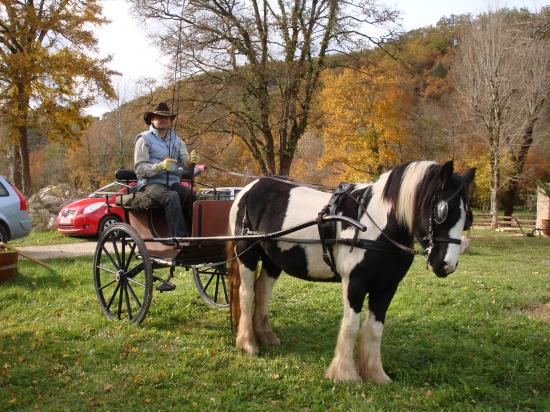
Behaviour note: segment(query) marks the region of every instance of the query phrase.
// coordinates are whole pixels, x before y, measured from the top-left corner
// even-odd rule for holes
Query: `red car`
[[[57,219],[57,226],[59,232],[66,235],[83,236],[93,236],[98,235],[110,225],[119,222],[125,222],[124,211],[119,207],[115,206],[116,197],[109,197],[108,203],[108,207],[104,196],[91,193],[88,197],[74,201],[62,208],[59,213]]]

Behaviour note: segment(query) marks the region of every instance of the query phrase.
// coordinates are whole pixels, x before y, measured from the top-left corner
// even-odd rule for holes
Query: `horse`
[[[424,248],[428,266],[439,277],[445,277],[456,270],[462,233],[472,225],[472,215],[469,208],[468,189],[475,177],[475,169],[469,169],[462,175],[454,173],[452,160],[441,165],[430,160],[402,164],[382,174],[376,182],[352,184],[334,210],[335,214],[356,219],[367,228],[363,233],[342,222],[336,224],[335,239],[321,243],[321,229],[311,226],[293,233],[291,238],[277,238],[265,240],[239,239],[228,246],[228,253],[234,260],[229,270],[231,310],[237,326],[236,347],[252,356],[259,355],[259,345],[281,345],[271,326],[268,307],[274,285],[281,272],[310,281],[341,281],[343,297],[343,314],[333,358],[324,376],[336,382],[345,382],[365,380],[380,384],[392,382],[382,367],[380,348],[386,312],[401,280],[406,274],[414,259],[414,238]],[[315,218],[331,198],[331,194],[278,178],[262,177],[247,185],[236,197],[229,214],[229,226],[233,237],[249,233],[264,234],[273,233]],[[368,314],[360,329],[360,314],[368,294]],[[353,356],[358,333],[360,334],[358,370]],[[326,247],[331,249],[332,264],[327,264]]]

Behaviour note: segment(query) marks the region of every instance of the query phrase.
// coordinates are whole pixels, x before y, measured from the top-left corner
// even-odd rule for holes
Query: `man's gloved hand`
[[[199,154],[196,150],[192,150],[189,155],[188,164],[189,166],[197,164],[200,160],[200,158]]]
[[[160,162],[155,165],[155,170],[160,171],[170,171],[174,168],[172,167],[177,164],[177,160],[170,158],[165,158],[164,160]]]

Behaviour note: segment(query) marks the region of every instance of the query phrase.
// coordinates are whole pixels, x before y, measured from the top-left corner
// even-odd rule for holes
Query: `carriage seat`
[[[118,181],[130,182],[137,181],[138,179],[136,174],[134,170],[128,169],[117,169],[115,173],[115,179]]]

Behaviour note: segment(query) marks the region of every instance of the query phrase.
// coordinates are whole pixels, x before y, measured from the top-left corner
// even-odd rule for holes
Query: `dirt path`
[[[95,241],[91,241],[90,242],[86,242],[41,246],[32,246],[16,247],[16,249],[37,259],[43,260],[67,257],[90,256],[94,255],[97,242]]]

